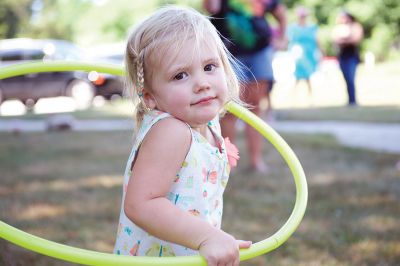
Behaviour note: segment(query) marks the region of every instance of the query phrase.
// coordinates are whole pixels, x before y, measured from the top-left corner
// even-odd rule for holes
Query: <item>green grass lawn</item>
[[[61,243],[111,253],[117,228],[123,170],[130,149],[131,131],[93,133],[73,132],[41,133],[13,135],[0,133],[0,219],[26,231]],[[282,246],[273,252],[245,262],[240,265],[396,265],[400,260],[400,181],[400,171],[395,166],[400,156],[342,147],[330,135],[284,135],[302,163],[307,176],[309,187],[309,204],[303,221],[293,236]],[[259,241],[275,232],[285,222],[294,204],[294,186],[290,172],[280,156],[269,144],[265,144],[265,154],[270,170],[266,176],[248,171],[243,136],[238,139],[238,147],[242,151],[239,166],[232,174],[225,196],[223,228],[239,238]],[[27,251],[0,240],[0,265],[71,265]]]

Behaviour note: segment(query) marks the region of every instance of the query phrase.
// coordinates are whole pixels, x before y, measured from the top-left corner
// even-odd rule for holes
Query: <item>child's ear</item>
[[[156,101],[153,95],[154,94],[152,94],[146,90],[143,90],[143,99],[145,103],[147,108],[154,109],[156,108]]]

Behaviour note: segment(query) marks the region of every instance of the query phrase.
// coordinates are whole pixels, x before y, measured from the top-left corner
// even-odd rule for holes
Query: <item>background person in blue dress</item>
[[[296,87],[301,80],[305,80],[310,94],[311,96],[312,90],[310,79],[311,75],[314,74],[317,69],[318,64],[321,59],[322,55],[317,35],[318,31],[318,26],[314,24],[309,24],[307,20],[309,14],[309,10],[302,6],[301,6],[296,9],[297,22],[289,26],[287,34],[289,43],[288,48],[295,61],[295,69]]]

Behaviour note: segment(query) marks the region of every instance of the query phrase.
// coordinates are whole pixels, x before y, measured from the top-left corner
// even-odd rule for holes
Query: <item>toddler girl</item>
[[[238,240],[221,230],[222,198],[230,170],[228,156],[233,165],[238,157],[233,145],[221,137],[219,122],[219,115],[223,110],[224,104],[231,100],[238,101],[239,84],[231,66],[229,56],[216,30],[206,17],[192,9],[172,6],[168,6],[160,9],[137,26],[128,39],[125,59],[128,86],[133,89],[133,97],[137,99],[136,119],[138,128],[132,151],[128,160],[124,179],[122,203],[117,237],[114,252],[118,254],[137,256],[165,256],[202,255],[210,265],[239,265],[239,248],[248,248],[252,242]],[[228,154],[233,147],[234,153]]]

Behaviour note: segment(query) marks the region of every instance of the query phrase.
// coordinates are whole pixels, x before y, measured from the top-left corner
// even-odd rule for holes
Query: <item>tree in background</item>
[[[79,0],[35,0],[32,4],[33,14],[29,29],[20,32],[21,35],[36,38],[51,38],[58,39],[73,40],[76,35],[76,23],[87,11],[92,5],[89,1]]]
[[[180,4],[189,5],[199,9],[202,6],[200,0],[177,0],[173,1],[159,0],[134,1],[130,0],[18,0],[0,0],[0,38],[30,37],[35,38],[45,38],[64,39],[73,41],[79,44],[92,45],[102,42],[114,42],[124,40],[128,31],[129,27],[145,16],[159,6],[166,4]]]
[[[147,0],[143,1],[121,0],[103,0],[98,3],[94,3],[90,9],[76,22],[78,30],[79,39],[75,39],[85,45],[94,45],[101,42],[116,42],[125,40],[126,37],[131,26],[139,21],[160,6],[167,4],[178,4],[191,6],[197,9],[201,8],[201,0]]]
[[[20,37],[43,38],[48,38],[72,40],[76,35],[75,23],[87,10],[92,5],[89,1],[83,0],[2,0],[0,3],[0,36],[2,39]]]
[[[17,1],[13,0],[0,0],[0,39],[12,38],[18,35],[18,33],[28,26],[31,14],[31,8],[32,0],[21,0]]]

